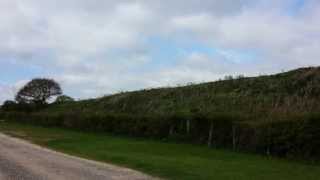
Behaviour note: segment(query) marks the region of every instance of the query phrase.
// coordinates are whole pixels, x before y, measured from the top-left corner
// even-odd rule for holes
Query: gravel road
[[[22,140],[10,137],[6,135],[0,134],[0,180],[136,180],[155,179],[143,174],[132,170],[111,165],[70,156],[50,150],[34,145]]]

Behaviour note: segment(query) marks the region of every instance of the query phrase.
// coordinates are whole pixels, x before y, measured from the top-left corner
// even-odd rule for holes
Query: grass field
[[[169,179],[177,179],[182,180],[194,179],[199,180],[203,179],[207,180],[211,179],[220,180],[251,180],[286,180],[316,180],[320,179],[320,166],[310,165],[254,155],[211,149],[205,147],[185,144],[179,144],[159,142],[150,140],[120,137],[116,137],[105,134],[86,133],[54,128],[46,128],[27,125],[0,122],[0,131],[13,136],[25,139],[37,144],[69,154],[123,166],[142,171],[152,175]]]

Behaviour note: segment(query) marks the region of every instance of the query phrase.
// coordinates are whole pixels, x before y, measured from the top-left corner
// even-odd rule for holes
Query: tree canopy
[[[39,78],[35,78],[37,79],[34,79],[29,82],[19,90],[15,98],[17,102],[22,103],[29,103],[27,104],[33,103],[42,105],[47,103],[47,102],[51,97],[60,95],[62,94],[62,90],[60,86],[57,82],[52,79]]]

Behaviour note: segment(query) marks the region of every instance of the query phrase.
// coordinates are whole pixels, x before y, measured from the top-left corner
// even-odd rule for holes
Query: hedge
[[[316,160],[320,159],[320,114],[304,114],[281,117],[272,116],[267,118],[263,121],[253,121],[241,116],[241,114],[229,113],[191,114],[148,115],[116,114],[87,112],[71,112],[55,113],[35,112],[31,113],[13,112],[4,112],[0,113],[0,118],[17,122],[52,127],[60,127],[86,131],[102,132],[137,137],[145,137],[166,140],[172,140],[180,142],[187,142],[201,144],[207,144],[211,146],[218,147],[228,148],[239,151],[251,152],[289,158],[294,158]]]

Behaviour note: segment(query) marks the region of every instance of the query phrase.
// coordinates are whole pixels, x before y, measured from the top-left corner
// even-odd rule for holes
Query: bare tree
[[[34,103],[40,105],[46,104],[49,99],[53,96],[57,96],[62,94],[62,90],[59,84],[53,80],[51,79],[37,78],[32,80],[23,87],[20,89],[15,98],[17,102],[22,103]]]

